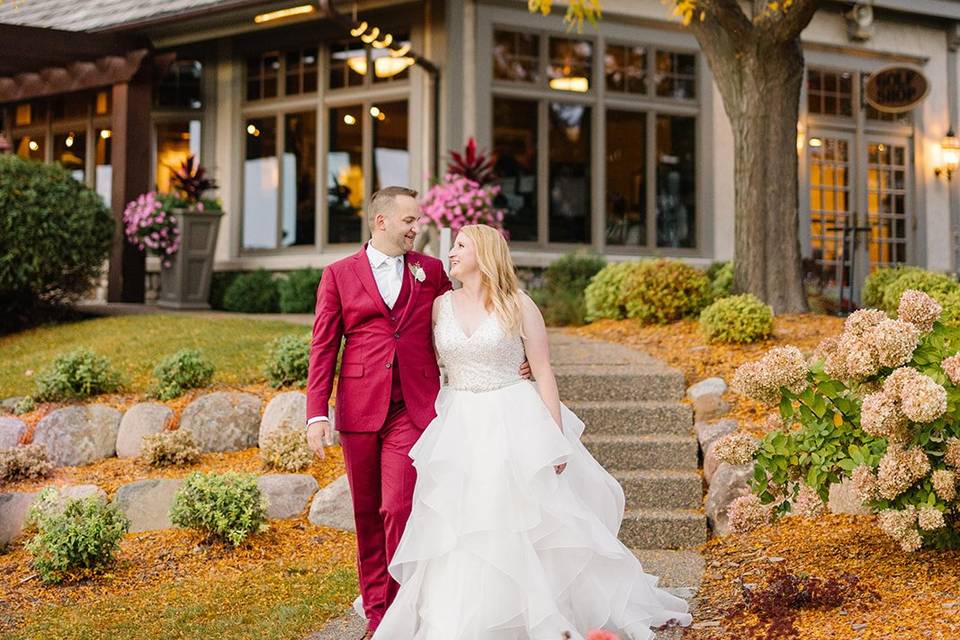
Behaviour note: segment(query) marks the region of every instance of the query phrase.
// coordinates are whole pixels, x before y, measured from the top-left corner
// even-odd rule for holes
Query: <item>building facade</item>
[[[61,3],[0,4],[0,26],[41,27],[113,38],[116,52],[90,51],[65,39],[58,60],[22,60],[22,51],[0,50],[0,127],[13,153],[62,164],[103,195],[117,213],[140,187],[167,189],[171,167],[192,152],[216,177],[225,212],[216,252],[216,270],[288,269],[323,265],[351,253],[366,236],[362,207],[370,193],[387,184],[408,184],[424,192],[443,169],[449,148],[461,148],[469,136],[494,153],[514,256],[520,266],[541,267],[571,250],[591,249],[615,259],[669,255],[701,264],[732,258],[734,239],[733,136],[718,92],[696,41],[658,0],[605,0],[599,29],[567,30],[556,7],[553,16],[530,15],[523,0],[319,3],[180,0],[151,7],[125,1]],[[953,272],[958,265],[958,182],[945,169],[948,131],[958,123],[960,0],[875,0],[826,4],[803,34],[806,71],[797,140],[801,239],[808,277],[831,292],[858,284],[873,267],[904,263]],[[892,67],[909,69],[925,81],[923,99],[901,114],[878,110],[868,99],[870,75]],[[140,66],[127,76],[57,82],[60,71],[74,78],[138,50],[144,52]],[[117,121],[127,126],[123,154],[114,149]],[[125,190],[117,185],[120,155]],[[138,143],[132,122],[146,131]]]

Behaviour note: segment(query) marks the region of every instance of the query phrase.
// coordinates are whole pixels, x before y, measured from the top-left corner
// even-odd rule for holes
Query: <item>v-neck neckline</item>
[[[457,317],[456,311],[453,299],[454,294],[451,291],[448,295],[449,299],[449,303],[452,321],[464,338],[471,340],[490,319],[495,314],[489,313],[486,316],[475,328],[473,332],[468,335]]]

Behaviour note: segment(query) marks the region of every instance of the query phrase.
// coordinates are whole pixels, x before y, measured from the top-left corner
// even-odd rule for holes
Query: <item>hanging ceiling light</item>
[[[284,18],[300,15],[304,15],[314,13],[317,8],[313,5],[300,5],[297,6],[270,12],[262,14],[256,15],[254,19],[255,23],[260,24]]]

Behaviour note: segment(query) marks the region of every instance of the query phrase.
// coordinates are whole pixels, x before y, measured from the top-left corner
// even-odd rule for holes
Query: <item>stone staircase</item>
[[[681,402],[685,392],[683,375],[640,352],[609,343],[578,338],[558,331],[551,333],[551,353],[561,398],[586,424],[582,440],[590,452],[623,485],[626,496],[626,510],[620,534],[621,540],[634,550],[689,549],[707,541],[707,521],[702,509],[702,481],[698,469],[698,450],[690,406]]]

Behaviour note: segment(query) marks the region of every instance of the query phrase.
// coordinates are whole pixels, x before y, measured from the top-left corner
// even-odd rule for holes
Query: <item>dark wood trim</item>
[[[151,165],[150,153],[152,90],[152,74],[149,66],[144,68],[128,82],[113,84],[112,163],[113,170],[112,187],[112,209],[116,223],[109,265],[107,298],[109,302],[144,302],[146,266],[145,254],[126,241],[123,229],[122,216],[127,203],[151,189],[153,179],[148,169]]]

